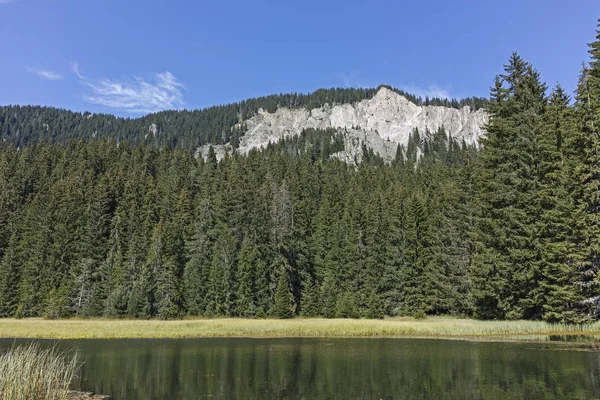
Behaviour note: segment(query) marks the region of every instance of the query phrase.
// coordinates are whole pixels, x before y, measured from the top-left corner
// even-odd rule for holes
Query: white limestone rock
[[[483,127],[488,122],[488,114],[482,109],[473,112],[468,106],[458,109],[440,106],[418,106],[388,88],[382,87],[372,99],[364,100],[354,104],[328,105],[310,110],[302,108],[297,109],[279,108],[273,114],[260,109],[256,115],[245,121],[249,131],[240,139],[239,152],[245,154],[252,149],[266,147],[270,142],[274,143],[285,137],[299,135],[305,128],[322,129],[335,128],[345,137],[345,150],[334,155],[339,158],[352,163],[359,162],[362,157],[362,143],[390,162],[395,156],[398,145],[406,145],[415,127],[422,133],[427,131],[434,132],[443,127],[450,136],[469,145],[478,145],[479,139],[485,133]],[[218,157],[222,157],[229,146],[214,146]],[[208,152],[208,146],[198,149],[197,154],[205,156]]]
[[[149,127],[148,131],[150,134],[151,132],[154,137],[156,136],[158,132],[158,128],[156,124],[152,123]]]

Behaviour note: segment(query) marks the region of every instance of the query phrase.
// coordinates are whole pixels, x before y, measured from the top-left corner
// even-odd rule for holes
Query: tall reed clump
[[[28,345],[14,347],[0,355],[0,400],[63,400],[67,399],[69,387],[79,367],[76,355],[58,351],[56,347],[42,349],[36,342]]]

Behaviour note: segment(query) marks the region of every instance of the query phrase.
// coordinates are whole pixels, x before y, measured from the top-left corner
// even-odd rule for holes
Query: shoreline
[[[111,397],[106,395],[101,395],[90,392],[78,391],[74,390],[70,390],[67,395],[67,400],[103,400],[108,399]]]
[[[230,318],[200,319],[188,319],[168,321],[153,320],[103,319],[64,319],[60,320],[30,319],[0,319],[0,339],[50,339],[55,340],[78,339],[189,339],[212,338],[245,338],[264,339],[287,338],[387,338],[454,339],[481,341],[525,340],[529,337],[538,337],[538,341],[550,341],[551,336],[567,337],[572,338],[592,336],[600,336],[600,323],[585,325],[573,325],[551,324],[539,321],[484,321],[446,317],[432,317],[422,320],[417,320],[410,318],[392,318],[381,320],[343,319],[299,318],[286,320]]]

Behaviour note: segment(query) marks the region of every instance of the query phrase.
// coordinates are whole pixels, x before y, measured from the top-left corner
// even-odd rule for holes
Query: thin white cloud
[[[79,79],[83,80],[85,79],[81,73],[80,70],[79,64],[75,62],[73,63],[71,63],[72,69],[75,74],[76,74]]]
[[[0,5],[3,4],[7,4],[12,2],[12,0],[0,0]]]
[[[344,87],[349,88],[360,88],[364,87],[364,86],[358,78],[357,75],[357,71],[351,71],[349,72],[342,72],[338,75],[342,80],[344,84]]]
[[[413,94],[424,99],[427,97],[432,98],[451,99],[452,97],[449,88],[443,87],[435,84],[431,84],[426,87],[411,84],[409,85],[402,85],[398,88],[408,93]]]
[[[452,99],[451,91],[451,87],[445,87],[435,84],[430,84],[426,87],[414,84],[406,84],[397,86],[400,89],[408,93],[424,99],[427,97],[431,98]],[[374,82],[370,80],[366,83],[364,79],[358,79],[358,71],[343,71],[338,74],[338,78],[343,82],[345,88],[360,88],[375,87],[383,82],[382,81]]]
[[[63,75],[59,73],[48,70],[35,68],[27,66],[25,67],[27,71],[34,74],[43,79],[48,80],[54,81],[63,79]]]
[[[85,76],[77,63],[72,63],[72,70],[80,80],[90,91],[83,96],[87,102],[130,112],[154,112],[167,109],[175,109],[180,108],[184,105],[183,96],[184,85],[170,72],[156,73],[151,82],[135,77],[130,80],[119,80],[107,78],[91,79]]]

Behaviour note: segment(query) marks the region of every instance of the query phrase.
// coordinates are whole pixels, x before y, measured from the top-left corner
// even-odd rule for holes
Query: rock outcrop
[[[252,149],[266,147],[270,142],[275,143],[283,138],[297,135],[307,128],[320,129],[335,128],[344,136],[346,150],[334,155],[351,163],[361,159],[363,144],[388,161],[394,158],[398,145],[406,145],[414,128],[418,128],[419,132],[434,132],[442,127],[453,138],[471,145],[478,145],[479,139],[484,133],[483,126],[488,120],[488,114],[482,109],[473,112],[468,106],[460,109],[438,106],[419,106],[386,87],[382,87],[373,98],[352,104],[328,105],[310,110],[302,108],[297,109],[281,108],[272,113],[261,110],[253,117],[245,121],[248,130],[240,140],[238,151],[243,155]],[[230,149],[230,145],[214,146],[219,159]],[[199,149],[198,153],[204,156],[209,152],[207,146]]]
[[[69,391],[67,395],[67,400],[102,400],[109,399],[110,396],[100,395],[95,394],[90,392],[70,391]]]

